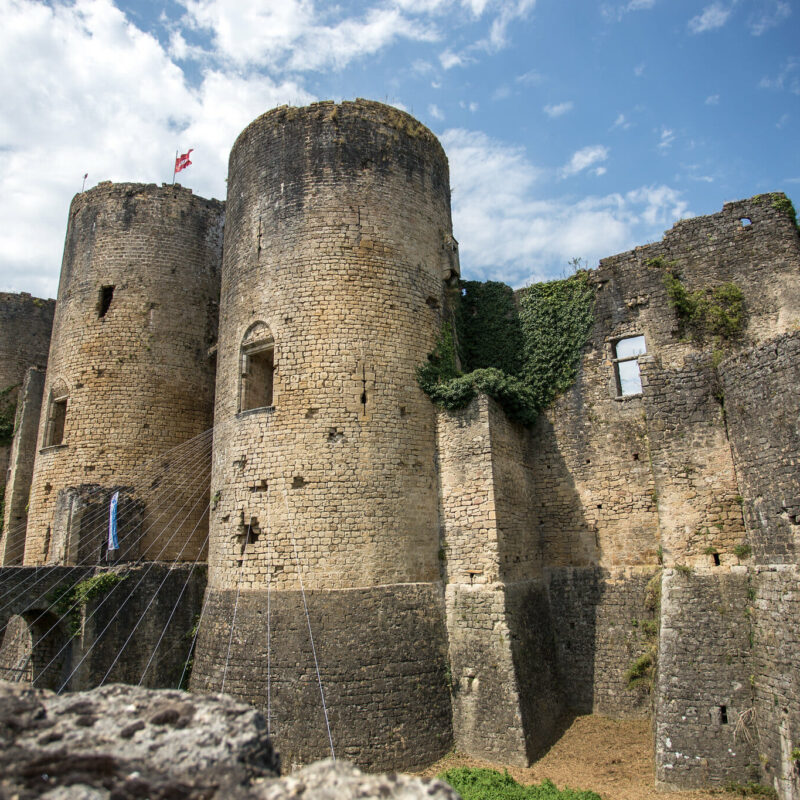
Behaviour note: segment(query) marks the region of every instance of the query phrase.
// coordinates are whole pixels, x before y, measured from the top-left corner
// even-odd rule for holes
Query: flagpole
[[[179,151],[180,150],[176,149],[175,159],[174,161],[173,172],[172,185],[174,186],[175,182],[175,178],[177,165],[177,162]]]

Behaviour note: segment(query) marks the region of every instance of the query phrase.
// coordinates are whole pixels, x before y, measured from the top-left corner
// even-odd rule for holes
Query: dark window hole
[[[744,217],[739,219],[742,227],[747,227],[751,225],[752,223],[750,218]]]
[[[722,704],[719,708],[720,718],[720,723],[724,725],[724,724],[728,724],[727,706]]]
[[[719,566],[720,564],[720,557],[718,553],[714,553],[712,554],[714,566]]]
[[[428,296],[426,299],[426,303],[430,309],[440,309],[440,303],[438,299],[433,296]]]
[[[319,409],[318,408],[314,408],[312,407],[307,410],[305,414],[305,418],[309,419],[314,417],[317,413]]]
[[[327,435],[327,440],[333,443],[337,443],[343,440],[344,436],[344,432],[336,428],[330,428]]]
[[[597,509],[602,509],[603,507],[603,505],[601,504],[597,504]]]
[[[633,460],[635,461],[639,461],[639,455],[638,453],[634,453],[633,456]]]
[[[294,489],[299,489],[304,487],[307,483],[302,476],[294,476],[291,488]]]
[[[108,311],[112,302],[115,287],[113,285],[101,286],[98,305],[98,317],[103,318]]]

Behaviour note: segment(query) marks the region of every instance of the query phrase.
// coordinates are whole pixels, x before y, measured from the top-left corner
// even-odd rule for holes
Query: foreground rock
[[[52,800],[126,800],[130,798],[223,800],[283,800],[287,798],[338,800],[367,797],[454,800],[459,796],[445,783],[401,775],[363,775],[349,763],[322,761],[279,779],[279,761],[267,736],[264,719],[258,711],[225,695],[196,696],[173,690],[150,690],[124,685],[112,685],[85,692],[58,695],[12,683],[0,682],[0,796],[3,800],[37,798]]]

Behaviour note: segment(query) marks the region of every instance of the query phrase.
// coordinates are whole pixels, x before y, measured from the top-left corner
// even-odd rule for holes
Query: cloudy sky
[[[450,158],[455,237],[460,241],[464,277],[502,279],[516,286],[565,273],[573,257],[594,266],[599,258],[657,239],[679,217],[716,212],[726,201],[778,189],[800,200],[800,5],[794,0],[340,0],[208,0],[35,2],[31,0],[0,0],[0,290],[55,296],[69,202],[88,171],[87,188],[103,180],[169,182],[175,150],[193,148],[193,165],[179,179],[200,195],[224,198],[228,152],[237,134],[253,117],[278,104],[365,97],[391,103],[414,114],[440,137]]]

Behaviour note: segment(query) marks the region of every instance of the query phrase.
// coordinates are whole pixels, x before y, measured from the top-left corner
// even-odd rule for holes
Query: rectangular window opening
[[[646,353],[645,339],[642,334],[618,340],[614,346],[614,362],[617,393],[617,397],[624,397],[640,395],[642,391],[641,375],[637,357]]]
[[[722,705],[719,707],[720,723],[724,725],[728,724],[727,705]]]
[[[60,398],[54,398],[51,402],[46,441],[44,446],[52,446],[61,445],[64,440],[65,425],[67,406],[67,396]]]
[[[98,304],[98,317],[103,318],[108,311],[112,302],[115,287],[113,285],[101,286]]]
[[[259,350],[243,353],[242,358],[242,394],[241,411],[273,406],[274,352],[274,348],[270,346]]]

